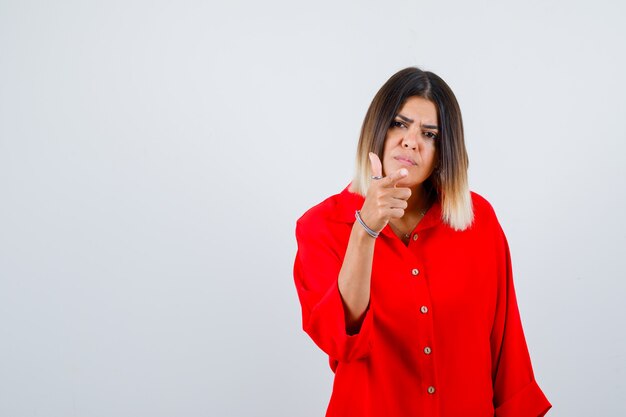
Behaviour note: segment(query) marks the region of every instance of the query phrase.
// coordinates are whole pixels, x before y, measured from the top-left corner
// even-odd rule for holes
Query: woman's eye
[[[398,127],[396,128],[403,127],[405,126],[403,122],[393,120],[391,126],[394,127]]]
[[[436,139],[438,138],[438,134],[433,132],[424,132],[424,135],[429,138],[432,139]]]

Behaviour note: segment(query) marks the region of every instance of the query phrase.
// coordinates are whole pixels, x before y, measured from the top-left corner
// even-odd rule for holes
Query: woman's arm
[[[346,328],[347,334],[353,334],[358,332],[366,311],[369,304],[372,263],[375,243],[375,239],[369,235],[361,225],[355,222],[351,232],[344,260],[338,278],[338,285],[344,306]]]
[[[353,226],[338,279],[338,286],[344,306],[346,330],[350,335],[358,332],[370,300],[370,290],[373,254],[376,239],[368,234],[361,224],[355,222]],[[361,211],[361,218],[368,227],[377,232],[381,231],[387,224],[391,218],[401,218],[407,206],[407,200],[411,194],[411,189],[402,187],[396,188],[396,183],[408,174],[407,169],[401,169],[387,177],[376,180],[372,180]],[[374,176],[382,177],[382,164],[376,154],[370,152],[371,171]]]
[[[497,226],[500,237],[500,254],[498,300],[491,337],[493,370],[494,404],[496,417],[543,417],[552,406],[549,402],[535,380],[528,349],[525,338],[517,302],[513,279],[510,254],[507,241],[499,225]]]
[[[296,224],[296,237],[298,248],[294,265],[294,278],[302,309],[303,328],[316,344],[335,360],[350,361],[367,355],[369,348],[369,332],[371,328],[371,314],[366,314],[369,303],[371,275],[374,247],[376,239],[368,235],[360,224],[355,224],[350,232],[344,228],[341,234],[339,224],[327,221],[324,214],[303,215]],[[362,220],[375,231],[381,231],[392,216],[402,216],[411,192],[408,188],[395,187],[396,183],[408,173],[402,168],[392,176],[372,182],[361,210]],[[382,171],[378,160],[379,171],[373,170],[374,176]]]

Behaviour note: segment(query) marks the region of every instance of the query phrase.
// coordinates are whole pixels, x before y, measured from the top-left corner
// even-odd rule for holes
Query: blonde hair
[[[437,74],[410,67],[395,73],[379,90],[372,101],[364,119],[357,149],[355,174],[351,186],[351,191],[365,196],[371,180],[370,164],[368,153],[375,152],[382,161],[385,140],[387,131],[400,108],[409,97],[418,96],[433,102],[437,108],[439,131],[436,168],[424,185],[428,190],[436,192],[442,207],[442,221],[456,230],[464,230],[472,224],[474,216],[467,174],[469,162],[465,145],[461,112],[457,101],[450,87]]]

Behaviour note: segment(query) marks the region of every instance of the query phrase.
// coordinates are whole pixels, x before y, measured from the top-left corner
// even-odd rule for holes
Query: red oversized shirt
[[[354,335],[347,335],[342,302],[337,281],[357,209],[361,208],[364,198],[346,189],[307,211],[297,222],[296,234],[298,247],[294,268],[295,283],[302,308],[304,329],[321,349],[329,355],[335,379],[326,417],[493,417],[541,417],[552,407],[535,381],[516,301],[507,242],[490,203],[476,194],[472,194],[475,217],[473,225],[465,231],[455,231],[441,221],[441,205],[435,202],[413,232],[406,247],[387,225],[376,241],[372,269],[370,304],[359,332]]]

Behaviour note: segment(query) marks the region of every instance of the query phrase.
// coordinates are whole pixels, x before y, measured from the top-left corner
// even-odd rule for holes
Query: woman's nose
[[[418,133],[413,131],[407,131],[404,137],[402,142],[402,146],[407,149],[411,149],[414,150],[417,148],[418,142]]]

